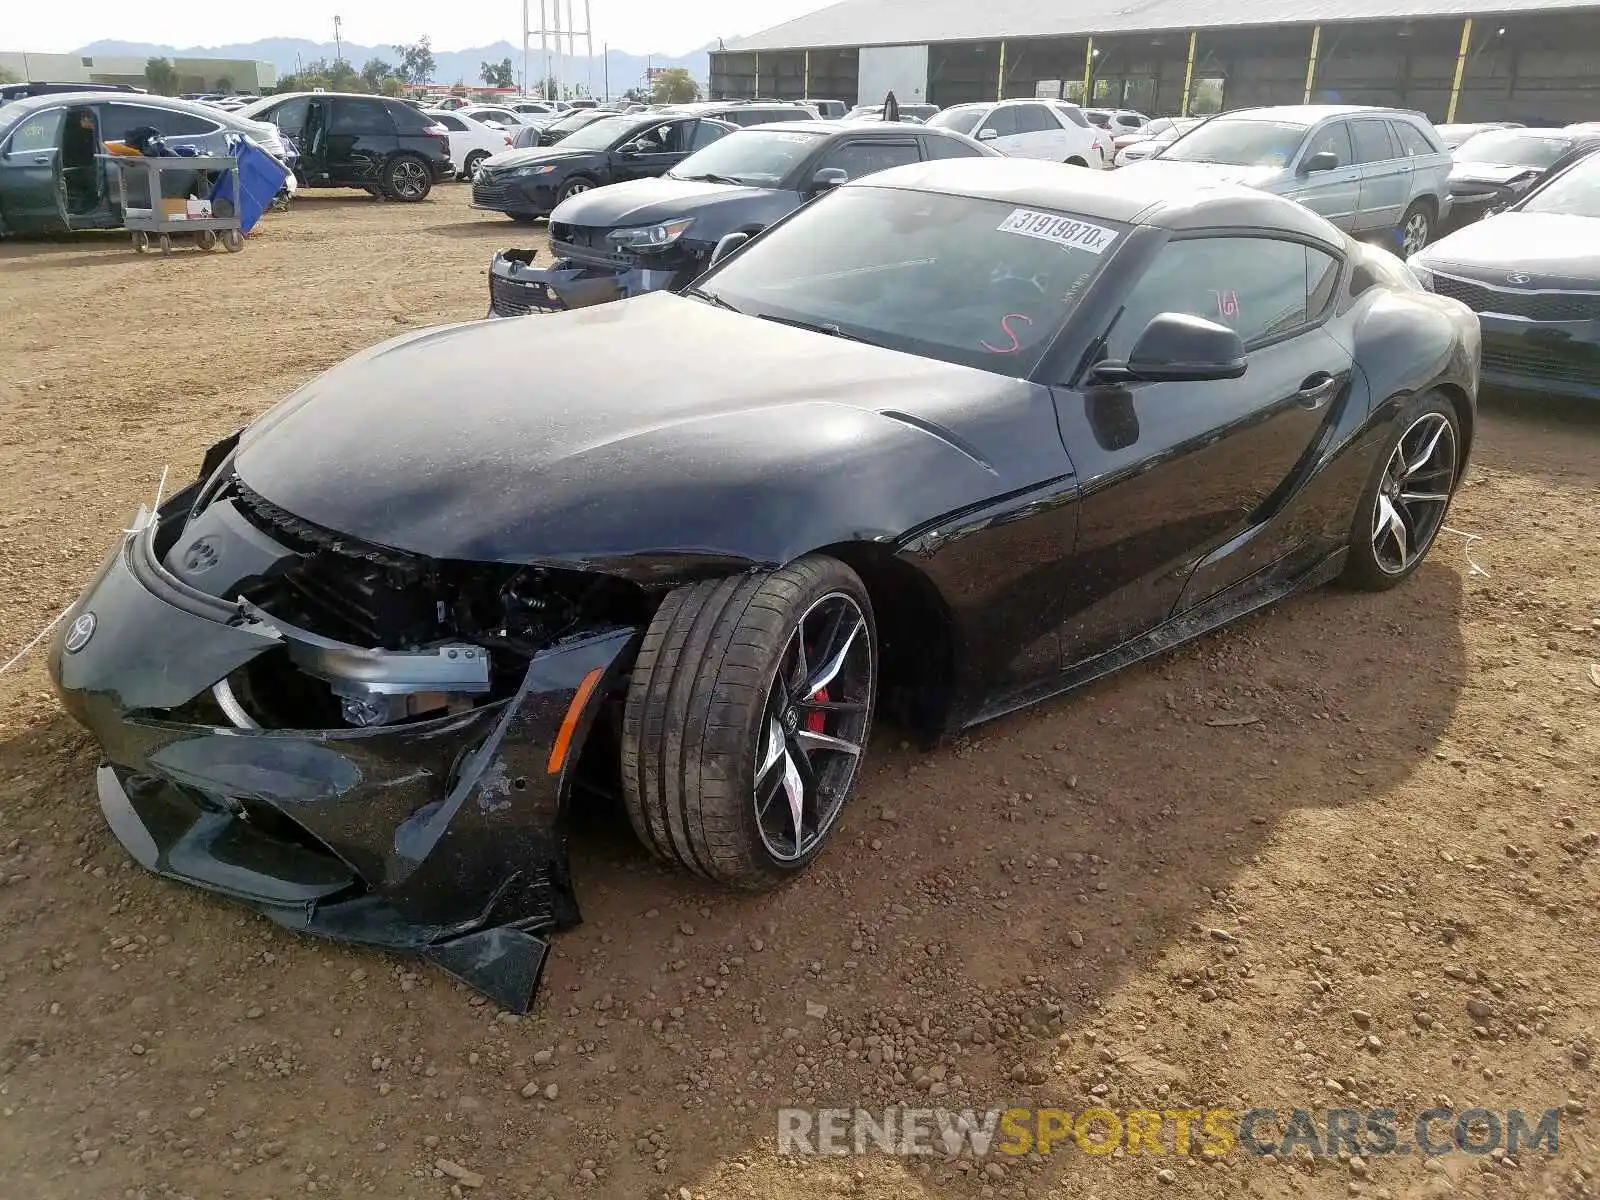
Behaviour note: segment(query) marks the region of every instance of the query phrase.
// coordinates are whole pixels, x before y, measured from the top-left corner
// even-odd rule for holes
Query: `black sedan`
[[[473,180],[472,207],[504,213],[521,221],[546,216],[561,202],[591,189],[618,182],[661,175],[695,152],[732,132],[735,126],[719,121],[692,117],[640,114],[605,117],[571,133],[553,147],[504,151],[485,160]]]
[[[891,167],[943,158],[999,156],[999,152],[958,133],[920,126],[809,121],[748,127],[700,151],[660,178],[643,179],[587,192],[567,199],[550,216],[550,250],[555,257],[548,267],[538,266],[536,250],[513,250],[496,254],[490,269],[490,316],[509,316],[579,307],[686,284],[704,269],[718,243],[726,236],[755,234],[829,188]]]
[[[98,795],[111,829],[133,857],[157,873],[243,899],[291,928],[424,955],[515,1008],[527,1005],[553,929],[578,919],[566,857],[566,816],[577,786],[617,793],[639,839],[658,857],[736,889],[776,887],[823,853],[856,786],[880,709],[929,742],[1080,685],[1333,578],[1372,591],[1401,584],[1427,555],[1466,465],[1474,431],[1479,329],[1465,306],[1425,293],[1395,258],[1356,243],[1298,204],[1232,185],[1165,193],[1158,182],[1001,158],[916,164],[841,186],[723,257],[693,288],[532,321],[484,321],[408,333],[338,365],[208,452],[198,477],[125,534],[58,629],[49,660],[62,701],[104,747]],[[537,385],[507,363],[539,362]]]
[[[609,110],[585,109],[576,109],[550,121],[545,121],[535,125],[522,125],[513,131],[513,147],[519,149],[556,144],[571,134],[598,121],[619,115]]]
[[[1409,260],[1416,274],[1433,292],[1460,300],[1479,314],[1483,341],[1482,377],[1485,385],[1600,400],[1600,147],[1592,150],[1552,175],[1506,210],[1443,238]]]
[[[1455,164],[1448,179],[1452,201],[1450,222],[1456,226],[1464,225],[1509,204],[1532,188],[1545,174],[1600,143],[1600,131],[1585,133],[1569,129],[1515,129],[1485,131],[1467,139],[1453,154]]]

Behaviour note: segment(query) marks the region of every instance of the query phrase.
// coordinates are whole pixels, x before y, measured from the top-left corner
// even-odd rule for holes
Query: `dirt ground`
[[[623,828],[582,830],[573,861],[587,923],[559,938],[536,1010],[518,1020],[423,966],[288,935],[242,909],[142,874],[108,835],[91,791],[94,747],[55,705],[38,652],[0,678],[0,1197],[33,1198],[536,1197],[751,1197],[1578,1196],[1595,1195],[1600,902],[1600,416],[1515,397],[1485,406],[1475,463],[1432,559],[1406,587],[1378,597],[1323,590],[927,756],[884,733],[838,840],[805,877],[770,896],[729,896],[653,866]],[[543,235],[473,213],[459,185],[416,207],[322,193],[267,221],[242,253],[135,258],[122,237],[0,247],[0,663],[69,602],[168,463],[174,486],[190,478],[205,446],[327,366],[402,329],[482,315],[490,252]],[[1562,1109],[1558,1154],[1266,1158],[1198,1153],[1088,1155],[1069,1141],[1047,1156],[802,1158],[775,1152],[779,1106],[885,1107],[1395,1108],[1403,1129],[1424,1108]],[[537,388],[537,350],[515,364]]]

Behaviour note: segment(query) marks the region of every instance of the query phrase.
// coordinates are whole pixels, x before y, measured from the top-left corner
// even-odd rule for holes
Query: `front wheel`
[[[1428,245],[1433,230],[1432,221],[1432,211],[1426,202],[1419,201],[1412,204],[1406,211],[1399,226],[1400,256],[1406,258],[1421,251]]]
[[[568,180],[560,189],[558,193],[558,203],[593,189],[595,185],[593,181],[585,177],[580,176]]]
[[[402,202],[418,202],[424,200],[431,191],[432,175],[429,166],[421,159],[413,155],[401,154],[390,160],[383,170],[383,191],[390,199]]]
[[[753,890],[774,887],[817,857],[855,788],[866,751],[877,684],[877,644],[870,600],[857,574],[837,559],[811,555],[775,572],[686,585],[669,594],[651,622],[633,669],[625,708],[621,757],[626,805],[635,833],[654,855],[724,884]]]
[[[1431,393],[1416,398],[1402,410],[1392,434],[1358,503],[1351,534],[1349,557],[1341,580],[1350,586],[1374,591],[1390,589],[1410,576],[1420,565],[1441,528],[1459,476],[1461,458],[1459,422],[1453,406],[1444,397]]]
[[[486,152],[480,150],[469,154],[464,163],[464,177],[469,181],[475,179],[482,165],[490,155]]]

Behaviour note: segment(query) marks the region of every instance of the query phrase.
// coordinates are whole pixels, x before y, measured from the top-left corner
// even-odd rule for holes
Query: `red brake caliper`
[[[805,725],[808,731],[821,734],[826,732],[827,712],[810,712],[805,719]],[[815,702],[826,703],[829,699],[827,689],[824,687],[817,690],[809,699]]]

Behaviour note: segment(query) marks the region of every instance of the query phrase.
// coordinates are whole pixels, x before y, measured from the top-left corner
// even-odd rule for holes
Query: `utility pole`
[[[336,15],[333,17],[336,41],[336,57],[335,62],[342,61],[342,43],[341,20],[340,16]]]
[[[561,0],[552,0],[553,12],[555,55],[555,83],[557,99],[565,99],[565,67],[561,25]]]
[[[529,57],[529,17],[528,0],[523,0],[522,8],[523,26],[521,86],[519,90],[522,95],[527,95],[531,94],[528,75]]]
[[[586,55],[588,88],[592,96],[593,86],[593,61],[592,26],[590,0],[584,0]]]
[[[603,43],[603,76],[604,100],[608,103],[610,99],[609,82],[609,52],[608,43]]]

